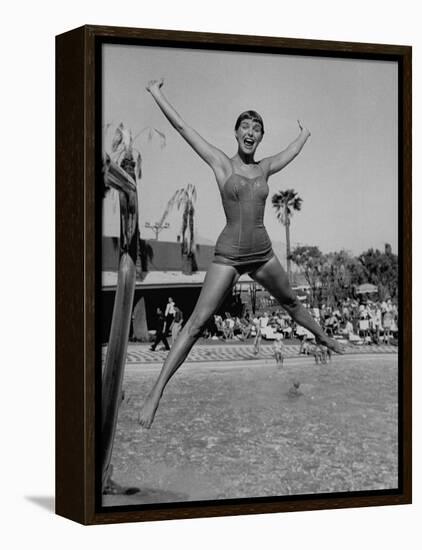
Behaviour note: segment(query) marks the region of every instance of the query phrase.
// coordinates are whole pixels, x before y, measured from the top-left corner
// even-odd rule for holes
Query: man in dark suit
[[[157,316],[156,333],[154,342],[150,348],[151,351],[155,351],[156,347],[162,341],[167,351],[171,349],[166,338],[165,331],[165,324],[166,326],[165,318],[161,309],[157,308],[156,312]]]

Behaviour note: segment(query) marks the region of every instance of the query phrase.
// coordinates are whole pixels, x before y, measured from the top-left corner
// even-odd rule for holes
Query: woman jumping
[[[302,305],[292,290],[286,273],[273,252],[271,242],[263,224],[265,203],[269,192],[267,181],[270,176],[280,171],[299,154],[311,133],[299,122],[300,134],[284,151],[256,162],[254,155],[264,135],[264,124],[260,115],[254,111],[246,111],[239,116],[235,125],[235,135],[238,145],[237,154],[231,158],[209,143],[184,121],[162,93],[163,79],[150,81],[147,89],[171,124],[195,151],[213,170],[220,192],[227,223],[216,243],[214,259],[207,272],[199,298],[193,312],[171,348],[160,373],[139,414],[139,424],[148,429],[151,425],[164,390],[172,376],[183,363],[192,347],[200,336],[203,328],[209,319],[219,308],[241,274],[246,273],[268,291],[290,315],[295,321],[313,333],[317,342],[340,354],[344,351],[336,341],[328,337]]]

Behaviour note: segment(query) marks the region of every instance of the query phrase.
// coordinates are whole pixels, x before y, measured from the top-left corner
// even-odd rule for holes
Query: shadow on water
[[[43,508],[51,513],[55,513],[55,500],[54,496],[25,496],[25,499],[30,502],[37,505],[42,508]]]

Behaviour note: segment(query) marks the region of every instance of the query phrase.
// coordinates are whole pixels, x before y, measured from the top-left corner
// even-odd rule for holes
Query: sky
[[[283,170],[269,179],[270,192],[265,213],[265,224],[272,241],[283,247],[285,242],[284,227],[278,222],[270,200],[273,193],[292,187],[303,200],[301,211],[294,214],[291,227],[291,245],[316,245],[324,252],[346,249],[356,255],[371,247],[383,249],[388,242],[397,253],[398,233],[398,123],[397,100],[398,68],[396,62],[328,58],[119,45],[103,45],[103,124],[123,122],[135,135],[146,127],[156,128],[166,135],[166,147],[161,148],[158,140],[148,141],[144,131],[135,143],[143,156],[143,175],[138,189],[142,238],[153,238],[152,230],[144,228],[145,222],[155,223],[160,219],[168,201],[177,189],[192,183],[197,189],[196,228],[199,241],[214,243],[225,224],[220,195],[213,173],[171,126],[145,88],[149,80],[164,77],[163,92],[185,121],[194,128],[208,141],[232,157],[236,152],[234,126],[237,116],[246,109],[254,109],[262,115],[266,132],[256,154],[256,160],[279,152],[289,145],[299,134],[298,119],[311,130],[311,136],[299,156]],[[167,217],[170,227],[160,233],[160,240],[175,240],[181,226],[181,214],[175,210]],[[107,223],[111,228],[110,215],[110,199],[104,210]],[[104,143],[108,147],[109,135]]]

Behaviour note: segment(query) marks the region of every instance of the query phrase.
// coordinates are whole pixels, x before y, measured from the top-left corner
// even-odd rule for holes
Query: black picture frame
[[[83,524],[96,524],[295,511],[404,504],[411,503],[412,488],[411,397],[412,372],[411,235],[411,191],[412,51],[410,46],[357,43],[145,29],[95,26],[88,25],[56,36],[56,379],[56,513]],[[343,494],[261,498],[233,501],[159,504],[134,508],[105,509],[98,505],[99,476],[98,471],[98,377],[95,372],[100,350],[96,338],[99,297],[98,193],[101,176],[101,162],[99,118],[99,84],[101,73],[99,50],[104,43],[131,44],[263,53],[396,61],[399,69],[398,95],[399,99],[399,161],[398,165],[399,201],[400,312],[399,381],[399,486],[397,490]]]

